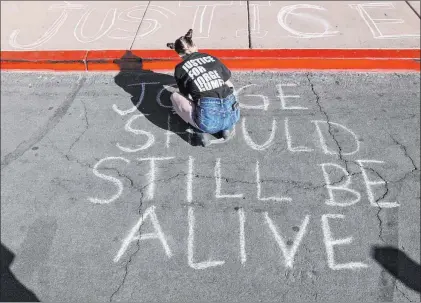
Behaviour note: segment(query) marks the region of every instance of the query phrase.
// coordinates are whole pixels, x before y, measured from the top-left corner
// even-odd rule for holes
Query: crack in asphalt
[[[140,248],[141,232],[142,226],[141,224],[138,231],[139,235],[139,239],[137,239],[136,243],[137,249],[129,256],[129,260],[126,263],[124,267],[124,274],[121,282],[118,286],[116,290],[114,291],[110,297],[109,302],[112,302],[113,297],[118,293],[123,286],[125,282],[129,272],[129,266],[134,256],[139,252]],[[153,182],[149,182],[141,188],[140,189],[140,194],[138,210],[138,215],[142,214],[143,202],[144,194],[143,190],[149,186]],[[174,179],[182,175],[186,175],[188,174],[179,173],[175,175],[168,178],[160,179],[155,180],[154,182],[166,182],[170,180]],[[133,186],[133,180],[129,179],[132,183]]]
[[[379,204],[379,201],[385,198],[389,191],[388,184],[388,183],[378,172],[373,169],[369,169],[373,172],[381,179],[385,182],[385,187],[386,189],[383,195],[377,199],[375,201],[378,207],[378,212],[377,210],[376,216],[379,222],[379,234],[378,236],[381,241],[386,244],[388,243],[384,240],[382,233],[383,235],[383,222],[380,216],[380,213],[382,209]]]
[[[347,177],[351,177],[362,174],[358,172],[356,173],[352,173],[349,175],[345,175],[341,177],[338,181],[333,182],[329,184],[324,183],[319,185],[307,186],[305,185],[312,185],[312,182],[301,182],[293,180],[288,180],[264,179],[260,180],[260,183],[281,183],[295,185],[291,188],[287,189],[285,193],[289,193],[291,191],[295,189],[311,190],[315,190],[323,188],[329,185],[336,185],[342,182]],[[103,167],[100,169],[106,170],[110,170],[114,171],[121,177],[127,179],[130,183],[130,185],[143,195],[143,190],[147,187],[153,183],[151,182],[147,183],[141,187],[136,186],[132,178],[122,173],[116,168],[107,167]],[[84,167],[95,168],[91,164],[82,162],[77,158],[67,154],[65,154],[53,143],[49,137],[46,137],[49,142],[50,142],[52,147],[70,162],[75,162]],[[227,183],[238,183],[250,185],[256,185],[256,181],[250,182],[252,181],[237,180],[232,178],[222,177],[221,176],[221,180],[223,180]],[[187,176],[187,173],[180,172],[175,175],[168,177],[154,180],[154,182],[166,182],[181,176]],[[195,174],[193,177],[203,179],[214,180],[215,176],[211,176]],[[95,158],[96,162],[100,159]]]
[[[82,101],[83,106],[84,108],[84,112],[85,128],[82,133],[78,136],[74,142],[72,143],[67,152],[67,154],[70,153],[70,152],[76,143],[78,142],[88,129],[89,127],[89,122],[87,112],[86,106],[84,102]]]
[[[362,174],[362,172],[359,172],[355,173],[350,173],[352,174],[342,176],[339,180],[328,184],[325,183],[323,184],[310,187],[299,186],[295,186],[290,189],[287,189],[286,193],[294,189],[300,189],[311,190],[315,190],[327,187],[329,185],[329,186],[333,186],[343,182],[346,177],[354,177],[354,176]],[[299,182],[294,181],[291,183],[295,183],[299,184]],[[283,182],[288,183],[288,182],[280,180]]]
[[[51,139],[47,136],[46,135],[46,139],[50,142],[52,148],[55,150],[68,161],[71,162],[75,162],[79,164],[80,166],[84,167],[88,167],[92,169],[94,169],[94,166],[88,163],[81,162],[79,159],[70,155],[66,154],[57,147]]]
[[[412,157],[408,154],[406,147],[398,141],[390,134],[389,135],[390,137],[396,145],[397,144],[403,151],[405,156],[410,160],[413,167],[410,173],[414,172],[414,171],[418,170],[417,166],[416,166],[414,161]]]
[[[128,275],[128,268],[134,256],[139,252],[140,248],[140,240],[139,238],[136,242],[137,248],[129,257],[129,259],[126,263],[124,267],[124,274],[121,282],[116,290],[112,293],[110,297],[109,302],[112,302],[113,297],[118,293],[123,286],[125,282]],[[140,229],[139,232],[140,234]]]
[[[403,177],[395,181],[387,182],[378,172],[373,169],[370,169],[375,173],[376,173],[378,177],[384,181],[385,183],[386,190],[382,197],[379,198],[375,201],[378,206],[378,211],[376,214],[377,218],[379,222],[379,230],[380,228],[379,236],[380,240],[384,243],[387,244],[382,235],[383,231],[383,223],[380,217],[380,213],[382,209],[379,204],[378,202],[383,199],[387,194],[389,190],[388,185],[388,183],[395,183],[402,182],[409,176],[415,172],[419,170],[415,164],[414,160],[413,159],[408,153],[406,147],[397,140],[390,133],[389,135],[390,137],[396,145],[397,144],[403,151],[406,158],[407,157],[410,161],[412,165],[412,167],[411,171],[407,172]]]
[[[419,173],[419,170],[413,170],[409,172],[408,172],[402,177],[400,179],[393,181],[388,182],[390,183],[398,183],[402,182],[411,175],[413,175],[415,173]]]
[[[339,158],[344,164],[348,175],[353,175],[349,173],[348,162],[356,164],[355,161],[349,161],[343,158],[342,154],[342,150],[340,145],[336,138],[331,130],[331,126],[328,114],[323,109],[320,103],[320,97],[314,89],[314,85],[311,81],[309,72],[306,75],[312,91],[316,98],[316,103],[319,108],[319,111],[325,116],[328,127],[328,131],[338,148],[338,154]],[[383,221],[380,215],[382,208],[378,202],[382,200],[386,197],[389,192],[389,182],[384,178],[375,170],[371,168],[364,168],[371,171],[377,175],[384,183],[385,187],[385,191],[382,196],[376,199],[375,202],[378,206],[378,210],[376,214],[376,217],[379,223],[378,224],[379,232],[378,236],[381,241],[386,244],[388,244],[383,237]],[[410,156],[407,151],[406,147],[399,142],[392,136],[389,133],[389,135],[395,143],[398,144],[403,151],[405,156],[410,159],[413,167],[411,171],[407,173],[400,179],[397,182],[403,181],[406,177],[418,170],[413,159]],[[398,287],[395,282],[395,287],[407,300],[411,301]]]
[[[316,103],[318,107],[320,112],[325,116],[327,124],[328,124],[328,131],[330,135],[336,144],[338,148],[338,156],[341,161],[345,164],[345,168],[348,174],[350,174],[348,166],[348,162],[345,158],[344,160],[342,153],[342,149],[340,145],[332,131],[332,127],[330,121],[330,119],[327,113],[322,107],[320,103],[320,98],[319,94],[315,91],[314,86],[315,85],[311,82],[310,73],[307,73],[306,76],[309,83],[312,91],[316,98]]]
[[[399,292],[400,294],[401,292],[402,296],[410,302],[415,302],[413,301],[399,288],[397,283],[396,282],[395,287]]]
[[[339,143],[336,139],[332,131],[329,117],[326,111],[322,107],[320,103],[320,97],[318,93],[314,90],[314,85],[311,81],[310,73],[307,73],[306,76],[309,83],[312,91],[316,98],[316,103],[319,108],[319,111],[325,116],[328,127],[328,131],[338,148],[338,156],[340,160],[344,163],[346,171],[347,171],[348,175],[354,175],[349,171],[348,162],[353,163],[359,165],[353,161],[349,161],[343,158],[342,149]],[[382,209],[379,204],[379,201],[385,198],[389,191],[388,183],[385,178],[384,178],[375,170],[371,168],[366,168],[364,169],[369,170],[374,173],[384,182],[386,190],[385,190],[384,194],[375,201],[378,207],[378,212],[377,210],[376,216],[379,222],[379,234],[378,236],[383,243],[386,243],[382,236],[383,232],[383,222],[380,216],[380,213]],[[411,162],[416,170],[416,167],[412,158],[408,154],[405,147],[398,142],[392,137],[393,140],[402,147],[406,156],[411,159]],[[415,170],[413,169],[411,173]]]

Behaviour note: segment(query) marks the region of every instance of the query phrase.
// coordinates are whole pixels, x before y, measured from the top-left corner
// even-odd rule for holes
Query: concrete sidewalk
[[[171,51],[166,51],[166,43],[173,41],[189,29],[193,29],[193,37],[200,49],[213,50],[232,50],[223,54],[226,59],[236,59],[244,55],[241,50],[263,50],[259,58],[255,58],[256,51],[246,56],[255,60],[229,66],[247,69],[261,68],[298,69],[332,69],[336,68],[347,69],[382,69],[388,66],[392,69],[419,69],[419,61],[399,65],[382,63],[375,66],[366,63],[359,64],[355,59],[385,59],[383,52],[370,53],[365,50],[411,50],[410,59],[420,58],[420,1],[371,2],[367,1],[351,2],[312,2],[308,4],[291,1],[121,1],[51,1],[45,2],[1,1],[1,33],[2,69],[23,69],[96,70],[87,68],[88,54],[94,54],[95,60],[118,59],[117,55],[127,50],[142,51],[148,50],[149,57],[159,62],[153,69],[173,69],[174,62],[164,62],[171,58],[178,60]],[[302,50],[322,50],[311,55],[311,62],[282,61],[277,63],[282,55],[266,51],[271,50],[290,50],[288,57],[298,59],[308,58],[302,54]],[[49,66],[47,61],[59,61],[61,57],[65,62],[79,61],[85,64],[80,69],[70,64],[63,67]],[[356,56],[334,54],[338,51],[354,50],[360,53]],[[339,58],[353,60],[344,64],[324,59]],[[262,62],[262,56],[272,60],[256,66],[256,62]],[[28,62],[44,62],[43,66],[31,66]],[[115,69],[109,66],[102,65],[100,70]],[[401,55],[397,56],[391,55],[389,59],[401,59]]]

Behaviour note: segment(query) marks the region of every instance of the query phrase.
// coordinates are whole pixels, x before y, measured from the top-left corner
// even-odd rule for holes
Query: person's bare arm
[[[232,88],[234,88],[234,86],[230,80],[227,80],[225,83],[226,85]]]

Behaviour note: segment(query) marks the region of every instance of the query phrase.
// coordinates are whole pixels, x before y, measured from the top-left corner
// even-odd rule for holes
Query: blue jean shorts
[[[230,129],[239,121],[240,115],[240,110],[235,95],[232,94],[223,99],[208,97],[202,98],[198,101],[193,118],[198,128],[203,132],[211,134],[214,134],[221,131]]]

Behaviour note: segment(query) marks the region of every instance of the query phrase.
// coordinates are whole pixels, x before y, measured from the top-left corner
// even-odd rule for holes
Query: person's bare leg
[[[195,105],[192,100],[189,99],[177,92],[173,92],[170,98],[173,105],[174,110],[185,122],[191,125],[197,129],[199,129],[193,119],[193,114],[195,109]],[[210,142],[205,133],[200,131],[195,133],[196,134],[204,147],[209,146]]]
[[[181,94],[177,92],[173,92],[175,93],[172,93],[170,98],[173,106],[174,111],[187,123],[197,128],[196,124],[193,119],[193,114],[195,109],[195,105],[192,100],[190,100]]]

